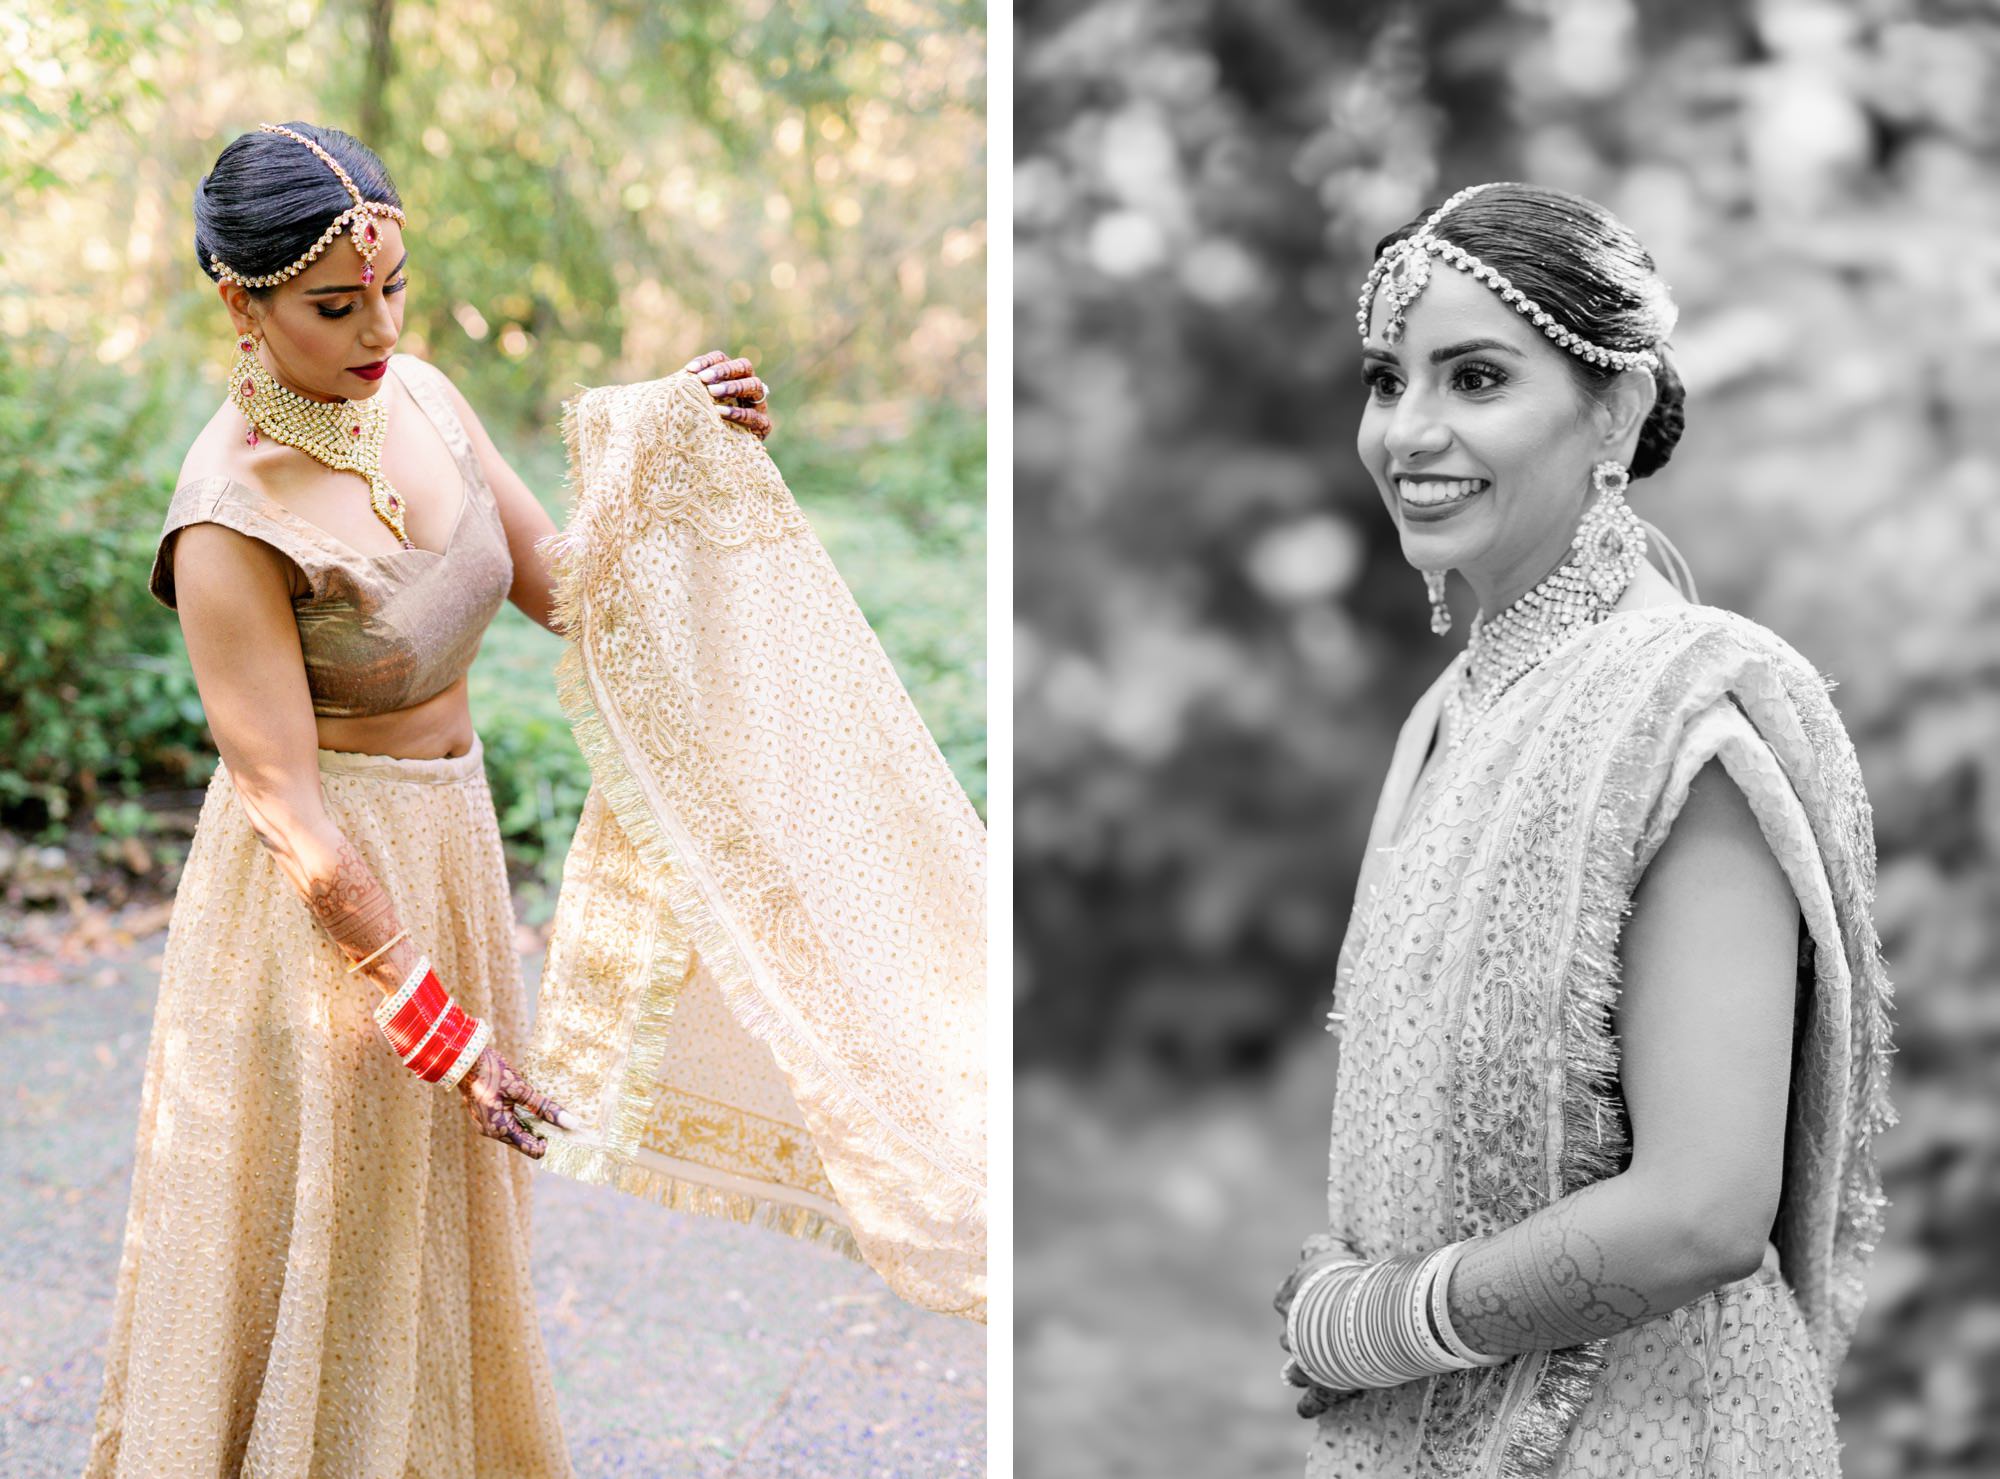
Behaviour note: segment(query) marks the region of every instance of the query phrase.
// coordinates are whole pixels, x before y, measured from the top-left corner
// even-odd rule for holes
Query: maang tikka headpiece
[[[365,200],[355,183],[337,160],[318,143],[280,124],[260,123],[260,131],[286,135],[309,148],[331,169],[355,203],[335,218],[318,239],[300,258],[278,273],[249,278],[237,272],[212,253],[210,261],[220,280],[232,281],[249,288],[273,287],[309,267],[330,245],[335,238],[352,225],[351,239],[364,264],[361,276],[364,286],[373,282],[375,275],[372,261],[380,246],[379,233],[371,217],[388,218],[405,225],[403,210],[388,203]]]
[[[1360,296],[1357,321],[1361,336],[1366,338],[1378,291],[1387,297],[1388,315],[1383,338],[1394,344],[1403,336],[1406,311],[1430,281],[1430,257],[1435,257],[1487,284],[1556,344],[1591,363],[1620,371],[1638,367],[1658,369],[1659,357],[1650,350],[1620,351],[1593,344],[1559,323],[1545,308],[1528,298],[1496,269],[1436,234],[1437,224],[1463,201],[1499,182],[1490,182],[1460,190],[1435,211],[1414,234],[1390,245],[1371,267]]]

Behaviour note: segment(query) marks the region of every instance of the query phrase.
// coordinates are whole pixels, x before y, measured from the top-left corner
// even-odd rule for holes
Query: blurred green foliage
[[[582,386],[650,379],[713,347],[754,356],[781,423],[769,446],[891,655],[961,782],[984,807],[984,8],[961,0],[546,5],[542,0],[226,6],[207,0],[86,0],[58,11],[0,3],[0,441],[0,538],[16,576],[0,587],[0,825],[52,834],[80,822],[117,841],[129,817],[94,800],[202,784],[215,758],[173,615],[146,593],[145,577],[182,454],[222,395],[233,348],[227,316],[192,253],[192,190],[228,139],[262,121],[303,117],[351,131],[382,155],[410,213],[411,281],[400,348],[440,365],[465,392],[503,452],[562,521],[559,406]],[[473,672],[473,705],[509,855],[528,876],[530,913],[546,908],[588,779],[553,697],[558,641],[508,607],[489,634]],[[212,86],[218,50],[228,56],[229,89]]]
[[[1632,501],[1687,553],[1706,600],[1764,621],[1830,676],[1869,784],[1881,861],[1877,921],[1898,990],[1894,1095],[1904,1123],[1882,1140],[1890,1225],[1839,1397],[1849,1479],[2000,1472],[2000,1119],[1988,1068],[2000,1039],[2000,609],[2000,432],[1988,366],[2000,335],[1993,224],[2000,211],[2000,17],[1990,5],[1903,0],[1535,0],[1233,6],[1217,0],[1042,1],[1017,7],[1015,568],[1017,1045],[1025,1066],[1019,1301],[1024,1474],[1295,1473],[1307,1430],[1275,1411],[1276,1327],[1267,1300],[1314,1216],[1334,1068],[1319,1031],[1370,813],[1403,715],[1463,639],[1469,607],[1455,582],[1456,631],[1440,642],[1352,445],[1361,402],[1353,303],[1375,240],[1466,183],[1519,178],[1581,191],[1625,217],[1653,252],[1683,311],[1675,342],[1691,393],[1686,440]],[[1166,1419],[1133,1393],[1175,1391]]]
[[[40,829],[59,829],[71,819],[72,803],[158,784],[191,785],[204,776],[201,707],[176,627],[145,587],[159,522],[160,488],[170,482],[180,454],[174,446],[174,382],[164,374],[137,378],[56,347],[0,340],[0,550],[6,551],[11,577],[0,584],[0,817]]]

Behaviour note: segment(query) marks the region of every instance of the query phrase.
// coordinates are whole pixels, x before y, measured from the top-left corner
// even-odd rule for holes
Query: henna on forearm
[[[1475,1241],[1454,1269],[1448,1293],[1450,1316],[1460,1337],[1481,1354],[1503,1355],[1573,1346],[1611,1335],[1675,1308],[1728,1280],[1719,1262],[1702,1249],[1685,1221],[1665,1213],[1658,1193],[1633,1183],[1629,1174],[1584,1187],[1500,1233]]]
[[[398,933],[401,928],[392,901],[351,841],[343,835],[339,839],[332,867],[309,878],[304,891],[306,905],[318,923],[353,962],[365,959]],[[396,988],[414,967],[421,953],[416,943],[407,936],[378,957],[361,973],[385,992]]]

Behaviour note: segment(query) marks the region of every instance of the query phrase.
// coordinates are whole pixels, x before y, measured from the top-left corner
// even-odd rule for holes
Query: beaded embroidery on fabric
[[[557,681],[595,782],[563,878],[528,1074],[587,1122],[577,1135],[550,1130],[549,1168],[694,1210],[756,1222],[864,1257],[902,1297],[928,1308],[985,1319],[984,831],[867,624],[760,443],[723,421],[701,382],[684,373],[653,382],[588,390],[564,408],[574,496],[567,528],[550,543],[561,626],[570,638]]]
[[[1329,1225],[1374,1259],[1508,1227],[1562,1195],[1622,1170],[1630,1150],[1609,1016],[1617,992],[1617,938],[1634,889],[1704,761],[1719,757],[1744,791],[1799,897],[1808,930],[1782,1201],[1769,1268],[1610,1340],[1357,1396],[1322,1417],[1307,1474],[1539,1475],[1605,1472],[1605,1451],[1644,1464],[1635,1444],[1687,1444],[1661,1473],[1733,1474],[1725,1455],[1768,1439],[1790,1443],[1794,1474],[1835,1473],[1829,1390],[1860,1310],[1862,1269],[1879,1234],[1882,1200],[1870,1143],[1891,1117],[1885,1094],[1889,990],[1872,925],[1873,829],[1854,754],[1817,673],[1765,628],[1713,608],[1687,606],[1621,612],[1582,633],[1514,687],[1412,800],[1400,837],[1384,826],[1405,798],[1384,792],[1335,991],[1343,1030],[1330,1159]],[[1420,749],[1429,736],[1409,726],[1398,750]]]

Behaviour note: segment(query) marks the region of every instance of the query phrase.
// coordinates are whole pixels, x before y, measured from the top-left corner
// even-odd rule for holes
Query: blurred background
[[[218,291],[193,259],[192,195],[224,145],[263,121],[307,120],[346,129],[381,155],[407,209],[412,281],[400,348],[444,368],[559,525],[566,517],[560,405],[584,387],[657,378],[716,346],[751,356],[772,388],[778,430],[767,444],[977,807],[985,808],[985,16],[980,0],[362,0],[326,5],[307,0],[0,0],[0,787],[0,1092],[18,1141],[0,1171],[0,1229],[20,1298],[0,1299],[0,1472],[25,1478],[78,1472],[95,1407],[162,932],[214,756],[175,616],[148,595],[146,575],[184,451],[223,397],[236,349]],[[984,1331],[897,1305],[869,1271],[769,1234],[545,1178],[537,1195],[542,1247],[560,1249],[537,1293],[580,1473],[971,1476],[984,1472]],[[507,848],[524,970],[531,987],[588,775],[555,699],[558,640],[507,606],[489,631],[471,675],[471,703]]]
[[[1676,345],[1690,390],[1688,431],[1670,466],[1631,497],[1689,556],[1705,599],[1770,625],[1829,676],[1867,776],[1881,857],[1877,920],[1898,992],[1894,1095],[1903,1123],[1880,1143],[1892,1206],[1867,1309],[1837,1395],[1849,1479],[2000,1473],[2000,1121],[1991,1072],[2000,1030],[2000,585],[1992,576],[2000,524],[2000,6],[1968,0],[1531,0],[1323,5],[1297,0],[1028,0],[1016,6],[1017,1177],[1017,1431],[1022,1474],[1041,1478],[1296,1475],[1311,1429],[1291,1414],[1270,1298],[1306,1234],[1321,1227],[1333,1054],[1321,1027],[1365,831],[1400,720],[1463,640],[1470,606],[1455,583],[1456,630],[1441,641],[1352,446],[1362,398],[1352,307],[1375,240],[1466,183],[1515,178],[1575,190],[1609,205],[1647,242],[1683,309]]]
[[[969,0],[701,0],[669,6],[509,0],[223,4],[192,0],[84,0],[57,8],[0,3],[0,545],[14,574],[0,591],[0,826],[32,853],[86,835],[108,861],[138,864],[171,847],[169,793],[198,791],[214,763],[174,616],[147,594],[145,576],[182,454],[220,400],[235,352],[225,308],[193,257],[192,192],[226,142],[262,122],[302,118],[346,129],[382,156],[408,211],[413,273],[400,349],[435,362],[459,384],[506,456],[562,523],[560,404],[580,387],[660,377],[712,346],[751,356],[771,386],[780,428],[768,444],[970,793],[984,807],[984,18]],[[506,837],[531,916],[544,918],[588,779],[548,681],[560,643],[508,606],[473,669],[473,704]]]

